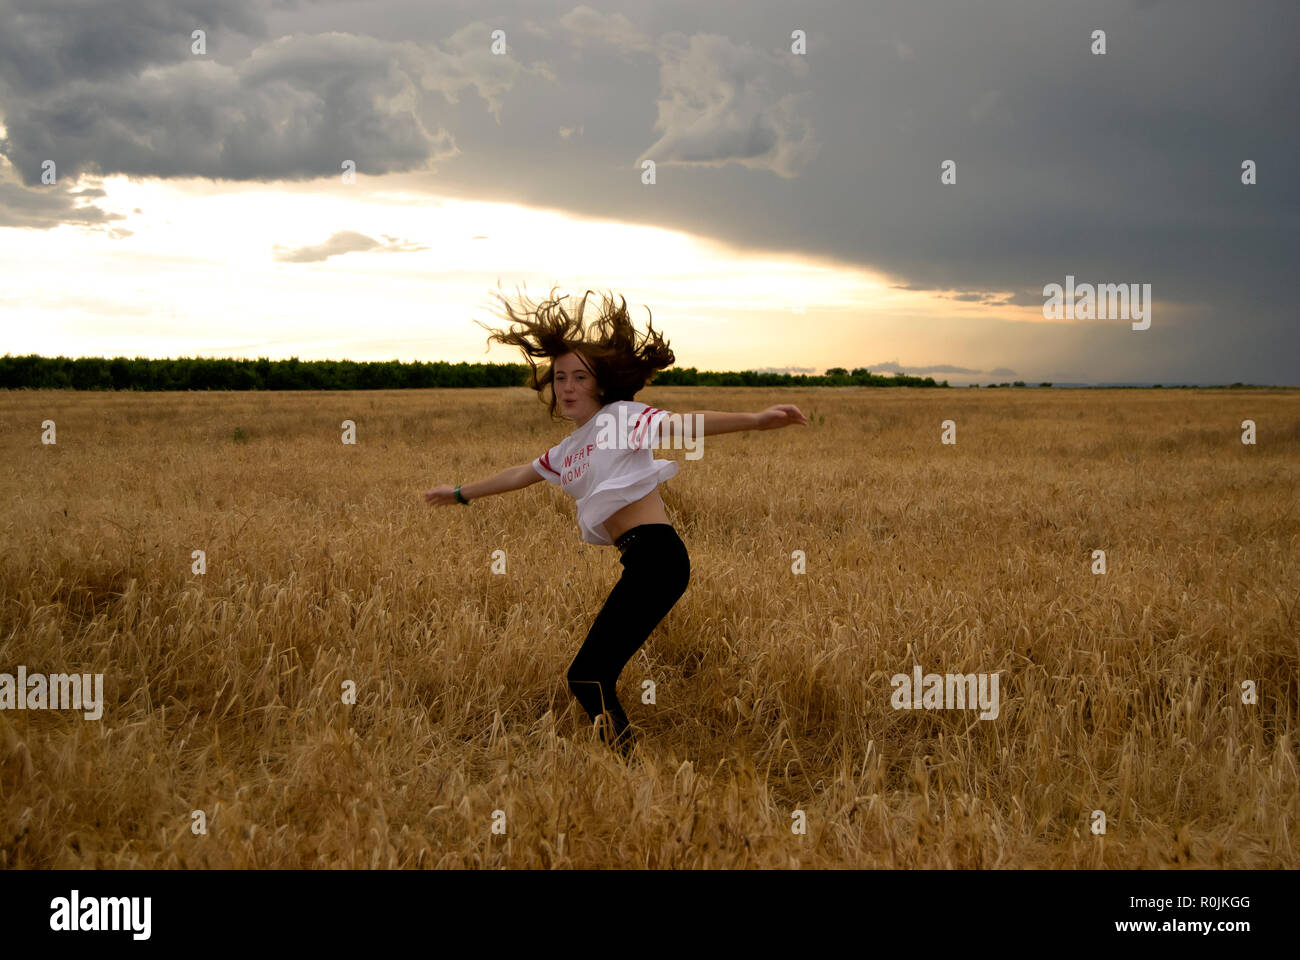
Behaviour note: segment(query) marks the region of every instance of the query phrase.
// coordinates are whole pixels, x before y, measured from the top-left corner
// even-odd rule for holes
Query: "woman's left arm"
[[[682,424],[694,437],[752,430],[769,430],[796,424],[808,425],[807,419],[797,406],[785,404],[773,406],[757,413],[738,413],[706,410],[681,414]],[[661,430],[667,442],[671,442],[679,429],[670,416],[661,423]]]

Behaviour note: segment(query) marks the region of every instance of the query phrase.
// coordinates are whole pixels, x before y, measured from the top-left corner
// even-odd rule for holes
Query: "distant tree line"
[[[872,374],[865,368],[856,368],[850,372],[844,368],[830,368],[822,375],[760,373],[752,371],[730,372],[700,372],[693,368],[669,369],[656,374],[653,382],[658,385],[685,386],[854,386],[887,387],[893,386],[948,387],[947,379],[938,384],[931,376],[923,378],[898,374],[887,376]]]
[[[13,356],[0,357],[0,388],[169,391],[179,390],[343,390],[526,386],[529,368],[524,364],[413,362],[300,361],[296,356],[287,360],[188,358],[169,359],[44,357],[39,355]],[[890,386],[949,387],[947,380],[937,383],[930,377],[874,375],[864,368],[829,368],[824,375],[699,371],[695,367],[660,371],[652,383],[667,386]]]

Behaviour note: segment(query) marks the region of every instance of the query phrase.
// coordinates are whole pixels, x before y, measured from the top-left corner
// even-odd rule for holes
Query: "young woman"
[[[586,294],[572,319],[557,300],[548,300],[518,316],[506,301],[506,315],[521,326],[504,333],[495,330],[487,340],[520,347],[531,369],[531,386],[545,403],[544,391],[550,387],[549,409],[553,419],[558,409],[577,426],[572,434],[532,461],[505,470],[490,478],[454,487],[443,485],[423,493],[429,505],[467,504],[478,498],[519,489],[544,479],[575,497],[582,541],[618,547],[623,570],[566,674],[569,688],[594,723],[602,717],[601,738],[627,754],[635,739],[614,688],[622,669],[686,590],[690,573],[689,553],[666,514],[656,487],[677,473],[677,462],[653,459],[652,449],[680,436],[674,419],[662,430],[668,413],[632,399],[658,372],[676,361],[670,348],[652,328],[639,344],[624,301],[620,308],[608,297],[592,330],[584,331],[582,319]],[[808,424],[796,405],[776,405],[758,413],[693,412],[685,429],[703,423],[693,436]],[[540,374],[534,358],[550,360]]]

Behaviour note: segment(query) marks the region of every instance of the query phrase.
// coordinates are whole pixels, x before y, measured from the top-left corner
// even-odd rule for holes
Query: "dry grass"
[[[1300,396],[1289,391],[761,390],[650,388],[639,398],[669,409],[752,409],[797,402],[814,426],[711,438],[700,461],[662,450],[682,467],[661,492],[693,559],[690,589],[624,671],[619,691],[644,745],[629,765],[595,742],[563,674],[621,569],[615,549],[580,544],[572,501],[544,483],[462,508],[428,508],[419,494],[437,483],[474,480],[533,457],[564,435],[527,390],[292,394],[4,394],[0,427],[4,497],[0,671],[104,673],[106,704],[99,722],[72,711],[0,711],[0,867],[1300,867],[1292,826],[1297,813],[1297,465],[1300,461]],[[892,710],[889,678],[916,663],[931,673],[1001,673],[1001,716],[981,722],[972,711]],[[957,420],[958,445],[940,445],[940,420]],[[344,418],[358,422],[358,446],[339,443]],[[1259,445],[1242,446],[1238,426],[1257,421]],[[38,442],[43,419],[57,421],[57,446]],[[1092,550],[1107,550],[1108,574],[1091,573]],[[1092,810],[1106,811],[1106,836],[1089,833]],[[1258,683],[1258,705],[1241,703],[1241,681]],[[192,550],[207,551],[207,575],[191,574]],[[807,575],[791,574],[791,551],[806,551]],[[191,811],[206,811],[207,835],[191,832]],[[792,810],[806,811],[807,835],[792,834]],[[644,679],[657,684],[657,704],[639,702]],[[507,553],[506,576],[489,570],[496,549]],[[356,705],[341,703],[343,681],[356,682]],[[505,811],[505,835],[492,834],[493,810]]]

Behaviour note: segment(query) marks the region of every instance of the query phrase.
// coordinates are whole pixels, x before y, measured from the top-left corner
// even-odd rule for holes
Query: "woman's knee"
[[[595,682],[596,678],[594,671],[587,666],[579,659],[575,659],[566,673],[566,681],[570,689],[576,693],[575,684]]]
[[[608,671],[604,670],[600,665],[579,659],[575,659],[566,673],[566,682],[570,690],[576,696],[598,696],[607,691],[610,687],[609,679],[606,675]]]

